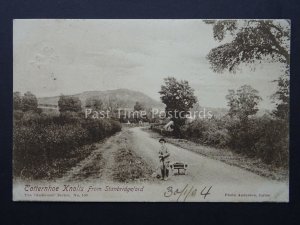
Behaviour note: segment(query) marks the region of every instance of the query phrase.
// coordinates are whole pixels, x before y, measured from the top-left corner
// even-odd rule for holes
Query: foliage
[[[30,111],[38,111],[38,102],[36,96],[30,92],[27,92],[22,96],[20,92],[14,92],[13,95],[13,109],[16,110],[22,110],[23,112]]]
[[[16,177],[23,175],[34,179],[41,178],[50,178],[50,174],[48,172],[59,169],[56,164],[62,160],[72,159],[77,149],[84,145],[93,143],[104,139],[121,130],[121,126],[119,122],[107,119],[96,120],[90,119],[85,119],[84,116],[74,112],[64,112],[60,115],[56,116],[44,114],[39,115],[33,111],[28,111],[20,115],[20,111],[14,111],[13,144],[13,151],[14,173]]]
[[[276,118],[276,119],[269,117],[263,117],[256,121],[256,132],[258,133],[259,137],[258,141],[254,144],[253,151],[255,151],[255,155],[259,156],[264,162],[270,163],[274,164],[278,166],[288,167],[289,155],[289,127],[285,120],[280,120]]]
[[[279,120],[268,115],[258,118],[253,118],[249,120],[246,124],[239,121],[229,124],[228,130],[231,137],[231,141],[229,147],[240,153],[248,155],[252,157],[260,158],[264,162],[278,166],[288,166],[288,125],[283,120]]]
[[[277,85],[277,90],[273,95],[272,97],[273,99],[276,103],[276,108],[273,112],[274,116],[280,119],[282,119],[288,121],[289,117],[289,90],[290,82],[289,78],[287,74],[285,74],[282,76],[277,80],[276,79]]]
[[[34,95],[30,92],[26,92],[23,97],[22,100],[22,105],[23,111],[36,110],[37,110],[38,102],[36,96]]]
[[[103,109],[103,104],[102,100],[98,97],[90,97],[86,99],[85,107],[86,106],[88,108],[92,108],[94,110],[99,111]]]
[[[115,96],[108,96],[108,97],[105,102],[105,109],[112,111],[110,112],[114,112],[118,111],[119,108],[123,108],[126,107],[126,102],[124,100],[120,99]]]
[[[228,130],[223,125],[223,121],[216,119],[202,120],[204,119],[198,119],[182,127],[181,132],[183,133],[184,137],[193,141],[207,145],[214,146],[219,148],[223,147],[227,147],[230,140],[230,135],[229,137]],[[222,124],[219,123],[221,122]]]
[[[168,77],[164,79],[165,85],[162,84],[160,93],[162,102],[166,105],[166,112],[171,115],[174,122],[174,135],[180,135],[180,128],[185,122],[185,116],[190,108],[197,102],[197,100],[194,94],[194,90],[190,86],[188,82],[184,80],[178,81],[173,77]]]
[[[63,96],[60,96],[58,103],[60,113],[69,111],[72,112],[80,112],[82,110],[81,107],[81,102],[79,98],[77,97],[71,96],[67,96],[61,95]]]
[[[290,22],[287,20],[284,24],[274,20],[215,20],[208,22],[213,25],[214,38],[219,41],[223,41],[227,35],[231,35],[232,40],[212,49],[207,57],[212,67],[215,72],[223,72],[224,70],[228,70],[232,72],[235,72],[238,66],[242,63],[250,64],[257,61],[266,60],[273,62],[280,62],[289,65],[290,61],[289,43],[290,39]]]
[[[284,121],[267,114],[261,117],[251,117],[247,120],[243,121],[236,117],[225,116],[221,118],[203,119],[199,119],[192,121],[192,122],[181,127],[182,137],[195,142],[202,144],[219,148],[230,149],[240,154],[256,158],[267,164],[271,164],[278,167],[288,167],[288,145],[289,147],[288,138],[288,124]],[[166,136],[170,134],[164,131],[162,132],[158,127],[154,127],[153,130]]]
[[[277,91],[272,97],[276,104],[276,109],[273,113],[278,118],[288,120],[289,108],[289,79],[290,57],[290,20],[285,20],[284,22],[277,20],[206,20],[205,23],[213,25],[213,33],[216,40],[220,42],[224,41],[226,42],[211,50],[207,57],[213,70],[220,73],[226,70],[234,73],[240,64],[251,64],[265,60],[271,62],[279,62],[285,64],[285,69],[284,74],[276,81],[278,85]]]
[[[144,110],[144,107],[141,103],[137,102],[136,102],[134,106],[134,111],[140,111]]]
[[[256,125],[255,120],[250,120],[244,121],[237,119],[231,122],[227,123],[227,126],[228,132],[231,138],[229,143],[228,146],[232,149],[240,153],[243,153],[247,155],[254,156],[252,153],[252,148],[257,141],[258,141],[259,135],[256,131]]]
[[[233,90],[229,90],[229,94],[225,97],[228,101],[229,110],[228,114],[232,117],[237,116],[239,119],[244,120],[248,119],[248,116],[257,114],[258,108],[257,106],[261,98],[258,94],[258,91],[254,89],[249,85],[243,85],[243,86],[239,88],[236,92]]]
[[[13,95],[13,109],[16,110],[22,110],[22,97],[20,92],[14,92]]]
[[[227,128],[217,129],[213,127],[211,129],[210,127],[207,131],[203,132],[203,143],[207,145],[214,146],[218,147],[219,148],[227,147],[230,140],[230,134],[229,136]]]

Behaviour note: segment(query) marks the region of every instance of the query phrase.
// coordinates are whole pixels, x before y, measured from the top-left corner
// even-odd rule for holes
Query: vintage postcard
[[[236,20],[169,19],[165,20],[123,20],[23,19],[13,21],[13,200],[17,201],[144,202],[289,202],[289,103],[290,65],[290,20],[258,20],[254,19]]]

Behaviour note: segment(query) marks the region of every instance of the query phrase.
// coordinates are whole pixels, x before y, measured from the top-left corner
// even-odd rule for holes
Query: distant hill
[[[134,91],[127,89],[114,89],[116,90],[98,91],[88,91],[77,94],[72,95],[70,96],[78,97],[81,101],[83,106],[84,106],[86,99],[92,97],[98,97],[104,101],[105,102],[109,100],[110,99],[115,99],[123,103],[123,107],[133,108],[135,104],[137,101],[142,104],[147,108],[164,108],[164,104],[151,98],[143,93],[142,92]],[[48,97],[38,98],[38,103],[41,104],[47,104],[56,105],[58,104],[59,96],[55,96],[53,97]]]
[[[116,90],[98,91],[88,91],[72,95],[72,96],[77,97],[81,100],[83,106],[84,106],[86,99],[90,97],[98,97],[105,102],[109,99],[116,99],[123,103],[122,107],[133,108],[137,101],[142,104],[146,106],[146,108],[153,108],[164,109],[165,105],[162,103],[153,99],[141,92],[127,89],[114,89]],[[211,111],[212,114],[218,118],[222,117],[228,113],[228,109],[226,108],[205,107],[201,107],[197,110],[200,111],[205,108],[206,112]],[[55,96],[53,97],[48,97],[38,98],[38,103],[43,104],[58,105],[59,96]],[[270,111],[265,109],[261,109],[257,112],[256,116],[261,116]]]

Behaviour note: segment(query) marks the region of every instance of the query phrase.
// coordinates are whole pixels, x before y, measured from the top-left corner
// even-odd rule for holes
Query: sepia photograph
[[[291,21],[286,19],[79,19],[14,19],[13,25],[13,201],[98,202],[289,202],[289,143],[290,55]]]

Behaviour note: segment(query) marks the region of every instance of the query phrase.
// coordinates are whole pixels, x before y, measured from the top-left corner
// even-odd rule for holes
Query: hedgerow
[[[60,115],[56,115],[39,114],[34,112],[28,111],[24,113],[18,111],[14,113],[13,138],[13,150],[14,176],[18,177],[23,176],[29,178],[49,178],[51,171],[57,166],[59,161],[76,157],[76,154],[82,146],[94,143],[112,135],[121,130],[121,126],[119,122],[109,119],[96,120],[82,117],[79,113],[69,112],[63,113]]]
[[[287,120],[282,120],[267,114],[261,117],[252,117],[245,121],[235,118],[231,118],[228,116],[216,119],[216,118],[204,120],[205,119],[199,119],[192,121],[192,122],[181,127],[181,134],[183,138],[202,144],[219,148],[230,149],[238,153],[251,157],[261,159],[261,161],[267,164],[271,164],[277,167],[288,167],[288,160],[289,156],[288,152],[289,144],[289,129]],[[164,130],[163,127],[156,126],[151,129],[166,136],[170,136],[173,134]]]

